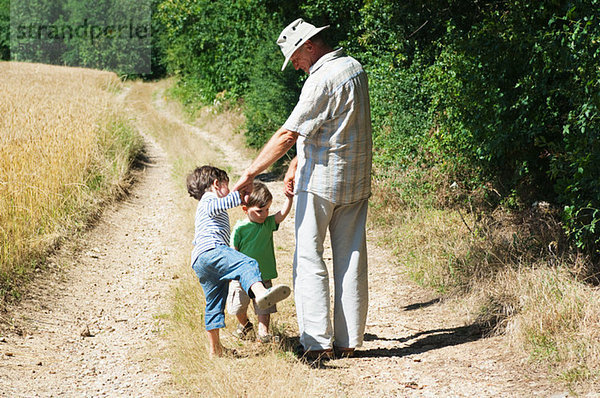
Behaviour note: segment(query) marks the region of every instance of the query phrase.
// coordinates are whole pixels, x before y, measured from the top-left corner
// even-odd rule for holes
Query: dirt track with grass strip
[[[119,98],[129,108],[146,140],[148,159],[135,173],[137,181],[126,198],[106,210],[97,225],[76,240],[67,243],[50,259],[48,268],[35,278],[25,297],[4,315],[0,337],[0,397],[90,396],[132,396],[141,397],[196,396],[199,389],[173,382],[172,370],[177,368],[169,349],[168,321],[162,315],[170,311],[172,291],[191,268],[180,266],[181,258],[189,255],[191,237],[181,232],[190,221],[178,205],[185,192],[172,180],[173,166],[163,148],[149,135],[140,121],[149,119],[149,114],[136,114],[127,90]],[[288,356],[280,360],[291,361],[291,366],[305,368],[318,386],[310,395],[328,397],[499,397],[570,396],[559,382],[545,377],[542,369],[536,371],[522,353],[511,351],[505,337],[483,337],[479,329],[469,324],[458,303],[444,300],[409,281],[388,248],[377,246],[377,240],[385,231],[370,229],[370,306],[364,345],[354,358],[333,360],[313,368]],[[229,163],[231,174],[239,173],[251,160],[247,150],[199,128],[170,110],[162,92],[164,84],[131,82],[130,86],[155,91],[154,100],[148,106],[154,117],[180,124],[201,139],[210,141],[227,155],[220,160]],[[293,251],[293,222],[290,218],[275,235],[281,281],[291,282],[291,259]],[[272,181],[267,184],[275,195],[274,209],[280,204],[282,181]],[[291,304],[275,317],[288,321],[293,334],[293,308]],[[236,327],[229,321],[228,328],[223,334],[224,345],[232,347],[239,344],[227,331]],[[222,361],[241,361],[236,358],[226,358]],[[261,395],[270,396],[268,387]],[[290,389],[289,396],[298,395]]]

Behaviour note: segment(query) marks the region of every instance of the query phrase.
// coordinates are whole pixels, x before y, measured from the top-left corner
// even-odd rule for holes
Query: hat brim
[[[327,25],[322,27],[316,28],[312,31],[304,38],[300,41],[295,50],[285,57],[285,58],[281,71],[285,70],[286,67],[292,55],[307,41],[313,37],[318,33],[323,30],[330,27],[330,25]]]

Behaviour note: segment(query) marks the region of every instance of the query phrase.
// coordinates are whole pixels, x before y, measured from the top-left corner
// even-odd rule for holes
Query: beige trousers
[[[332,348],[332,344],[344,348],[354,348],[362,345],[364,335],[368,305],[368,274],[366,236],[366,222],[368,206],[368,199],[347,205],[337,205],[308,192],[298,192],[295,215],[296,237],[296,247],[294,259],[294,292],[301,343],[305,350],[319,350]],[[334,289],[333,312],[333,326],[330,314],[330,281],[328,268],[323,258],[325,237],[328,229],[332,246],[332,271]]]

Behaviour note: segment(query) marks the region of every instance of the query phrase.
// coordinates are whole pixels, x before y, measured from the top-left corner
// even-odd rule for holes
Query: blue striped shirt
[[[191,259],[192,265],[200,254],[219,245],[224,245],[228,246],[230,238],[230,223],[227,209],[241,205],[241,198],[239,192],[235,191],[222,198],[218,198],[216,194],[211,191],[206,191],[198,204],[195,217],[195,234]]]
[[[308,191],[336,204],[349,204],[369,197],[371,192],[372,142],[370,106],[367,76],[359,62],[351,57],[345,55],[342,48],[322,56],[310,69],[310,74],[304,84],[298,103],[283,126],[285,129],[299,133],[297,144],[298,165],[295,182],[296,191]]]

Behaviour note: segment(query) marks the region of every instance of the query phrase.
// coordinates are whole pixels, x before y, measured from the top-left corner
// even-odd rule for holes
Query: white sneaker
[[[283,300],[289,296],[291,292],[291,290],[288,286],[284,285],[276,285],[266,290],[265,294],[260,297],[256,298],[256,302],[257,306],[261,309],[266,309],[274,305],[278,302]]]

